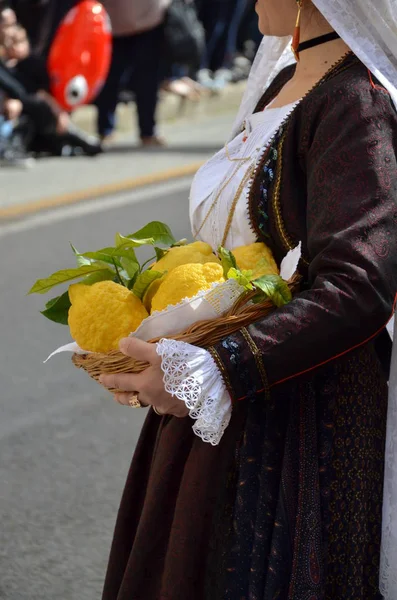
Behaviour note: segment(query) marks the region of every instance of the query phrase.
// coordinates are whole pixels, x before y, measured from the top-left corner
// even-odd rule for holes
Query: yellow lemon
[[[253,277],[258,278],[264,275],[275,274],[279,274],[279,270],[270,249],[263,243],[258,242],[252,244],[238,247],[233,249],[232,252],[236,259],[237,265],[240,270],[249,270],[253,271]]]
[[[171,249],[160,259],[149,268],[160,272],[164,271],[168,273],[177,267],[182,265],[195,263],[200,264],[205,264],[209,262],[221,264],[218,257],[214,254],[210,245],[200,241],[182,246],[177,246]],[[146,309],[150,312],[152,307],[152,301],[165,277],[156,280],[151,283],[144,296],[143,302]]]
[[[152,265],[152,269],[156,271],[167,271],[169,272],[180,265],[196,263],[203,264],[210,262],[213,263],[219,263],[220,261],[213,252],[210,245],[200,241],[182,246],[177,246],[170,249],[159,261]]]
[[[220,264],[212,262],[202,264],[187,264],[181,265],[175,268],[169,273],[165,277],[154,296],[152,302],[152,311],[160,311],[165,309],[170,305],[176,305],[184,299],[193,297],[201,290],[209,289],[213,283],[219,283],[224,281],[223,270]]]
[[[69,297],[72,305],[69,310],[68,321],[72,337],[82,349],[93,352],[107,353],[118,348],[119,341],[137,329],[140,323],[149,315],[141,301],[130,291],[125,287],[111,281],[102,281],[89,286],[82,284],[74,284],[69,287]]]

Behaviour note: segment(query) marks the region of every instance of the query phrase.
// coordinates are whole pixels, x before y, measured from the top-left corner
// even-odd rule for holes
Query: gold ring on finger
[[[141,408],[142,406],[141,402],[140,402],[138,397],[138,393],[133,393],[135,394],[132,394],[128,402],[129,402],[129,406],[133,408]]]

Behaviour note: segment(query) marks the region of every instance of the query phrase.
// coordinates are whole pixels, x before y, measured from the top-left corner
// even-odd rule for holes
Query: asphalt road
[[[25,295],[36,279],[73,264],[69,241],[82,250],[95,249],[111,244],[115,232],[130,233],[151,220],[166,221],[180,238],[189,236],[188,213],[188,181],[179,181],[149,189],[61,210],[13,224],[0,226],[0,358],[0,599],[12,600],[95,600],[100,598],[110,544],[118,505],[129,464],[146,413],[118,406],[99,386],[73,367],[69,355],[56,356],[44,366],[43,361],[53,349],[69,341],[68,328],[51,323],[39,314],[46,297]]]

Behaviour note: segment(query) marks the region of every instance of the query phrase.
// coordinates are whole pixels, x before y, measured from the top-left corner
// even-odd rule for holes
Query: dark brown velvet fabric
[[[302,241],[306,261],[300,267],[304,282],[301,293],[287,307],[220,343],[213,352],[235,403],[231,422],[219,446],[212,447],[193,435],[190,419],[159,418],[150,412],[135,453],[119,513],[102,600],[379,600],[378,579],[387,387],[380,354],[387,363],[387,339],[383,333],[397,290],[397,175],[396,170],[397,118],[386,92],[374,87],[365,68],[355,58],[348,58],[337,73],[303,100],[275,142],[275,173],[258,168],[250,201],[252,225],[259,237],[271,245],[279,262],[290,246]],[[287,70],[273,85],[263,101],[270,99],[292,72]],[[262,202],[266,179],[267,203]]]
[[[353,57],[346,62],[350,66],[308,95],[294,112],[287,126],[282,150],[277,146],[279,153],[283,158],[275,178],[281,176],[279,200],[275,198],[275,183],[271,186],[267,223],[269,242],[278,260],[282,259],[288,249],[288,242],[293,248],[301,240],[307,265],[300,266],[307,287],[290,304],[248,328],[249,333],[257,346],[270,384],[275,384],[323,364],[377,336],[391,318],[397,287],[397,116],[387,92],[372,85],[368,71]],[[253,229],[260,235],[260,216],[256,213],[262,173],[258,170],[250,203]],[[244,382],[229,369],[230,391],[235,400],[245,396]],[[237,371],[241,372],[245,360],[252,362],[252,354],[244,337],[240,336],[240,359]],[[216,349],[223,356],[227,351],[221,342]]]
[[[147,418],[136,450],[120,507],[103,596],[104,600],[155,600],[182,599],[201,600],[204,596],[204,590],[207,556],[213,513],[217,498],[227,477],[234,458],[234,449],[241,434],[242,420],[236,416],[219,446],[214,447],[201,441],[192,431],[191,419],[160,418],[151,411]]]

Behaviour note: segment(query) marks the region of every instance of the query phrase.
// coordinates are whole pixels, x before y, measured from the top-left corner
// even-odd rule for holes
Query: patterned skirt
[[[117,520],[102,600],[382,600],[378,588],[384,453],[387,406],[387,383],[372,345],[368,345],[318,370],[308,378],[301,377],[273,389],[270,401],[259,396],[252,401],[244,401],[234,407],[232,420],[219,446],[214,447],[203,442],[192,433],[190,418],[159,417],[152,412],[147,417],[130,469]]]

